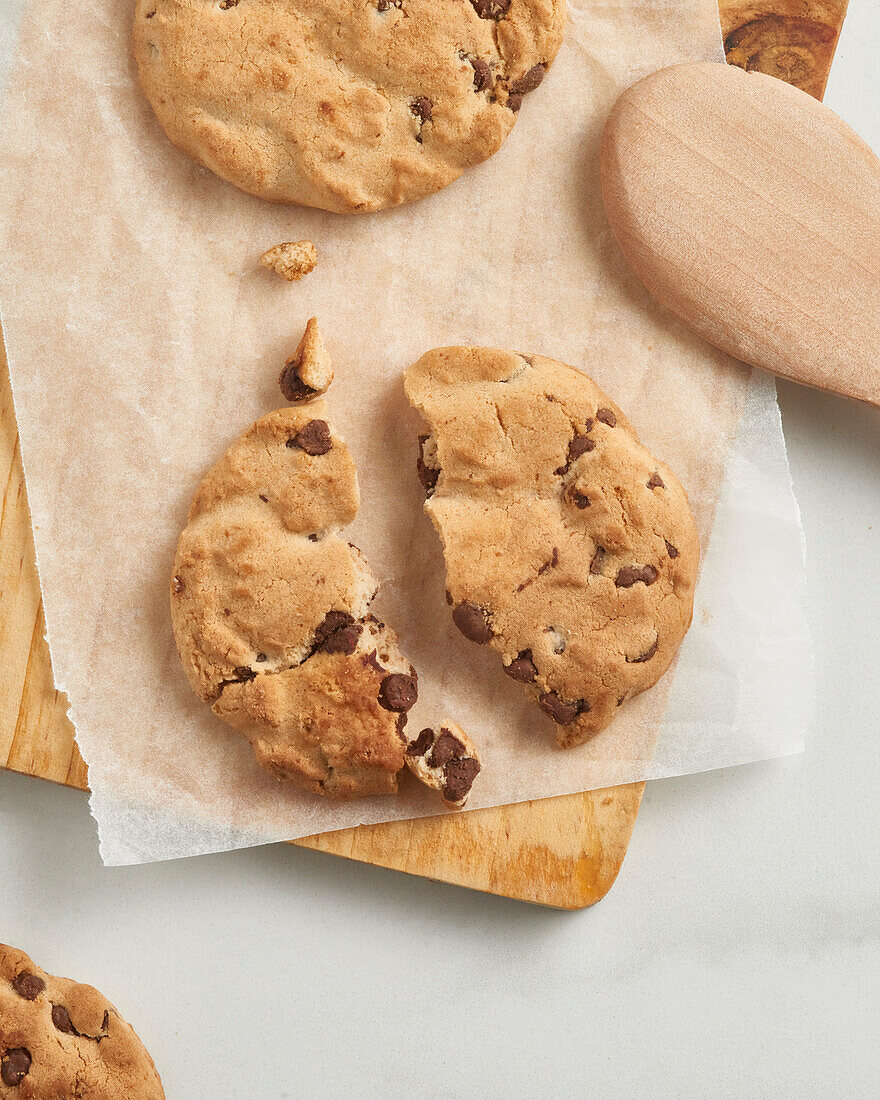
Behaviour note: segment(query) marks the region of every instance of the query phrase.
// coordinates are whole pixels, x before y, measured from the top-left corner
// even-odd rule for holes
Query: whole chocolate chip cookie
[[[625,416],[585,374],[550,359],[485,348],[457,347],[430,351],[407,372],[406,393],[428,423],[430,433],[421,437],[418,473],[428,495],[425,508],[441,536],[447,571],[447,595],[456,627],[472,642],[496,649],[510,678],[526,686],[543,712],[556,724],[558,743],[565,748],[584,742],[608,724],[624,701],[654,685],[668,668],[690,624],[700,547],[685,492],[671,470],[645,450]]]
[[[167,136],[181,149],[222,178],[262,198],[344,212],[373,211],[417,199],[445,187],[469,167],[495,154],[512,128],[524,97],[538,88],[561,43],[565,20],[565,0],[136,0],[134,51],[143,88]]]
[[[330,426],[323,398],[305,405],[273,411],[249,428],[206,475],[196,494],[175,557],[171,587],[172,623],[182,663],[194,691],[226,722],[249,739],[259,763],[277,777],[312,792],[338,798],[394,792],[404,759],[406,717],[417,696],[417,674],[397,649],[395,633],[367,612],[378,586],[361,553],[338,533],[356,517],[359,499],[355,467],[347,447]]]
[[[4,1100],[71,1100],[75,1097],[96,1100],[164,1100],[164,1091],[151,1058],[128,1023],[122,1019],[115,1008],[92,987],[46,974],[23,952],[0,943],[0,1097]]]

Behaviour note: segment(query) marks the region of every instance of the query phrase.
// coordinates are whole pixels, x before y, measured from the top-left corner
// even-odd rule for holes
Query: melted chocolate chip
[[[466,752],[466,747],[461,741],[446,729],[442,729],[434,745],[433,752],[427,760],[427,765],[432,768],[442,767],[454,759],[464,756]]]
[[[349,656],[354,653],[363,629],[361,623],[352,623],[333,632],[318,646],[319,651],[327,653],[342,653]]]
[[[658,572],[654,566],[646,565],[641,567],[633,566],[626,566],[620,569],[615,580],[616,587],[629,588],[640,582],[648,586],[652,584],[657,580]]]
[[[183,592],[185,587],[183,580],[178,576],[174,576],[172,582],[172,590],[174,594],[179,594]]]
[[[371,667],[376,671],[380,673],[385,673],[385,668],[380,663],[377,658],[377,652],[374,648],[369,654],[360,657],[365,667]]]
[[[423,453],[424,443],[430,438],[426,435],[419,436],[419,453],[417,461],[417,471],[419,479],[428,496],[432,495],[439,477],[440,473],[439,469],[427,466],[424,461]]]
[[[68,1010],[63,1005],[52,1005],[51,1018],[56,1029],[66,1034],[78,1034],[70,1018]]]
[[[454,608],[452,615],[455,625],[466,638],[479,644],[487,644],[494,635],[489,624],[489,615],[486,610],[468,601],[464,601]]]
[[[525,649],[509,664],[503,666],[505,673],[516,681],[524,683],[533,683],[537,676],[537,669],[534,663],[531,649]]]
[[[579,509],[583,510],[590,506],[590,499],[587,494],[573,486],[569,489],[568,496],[572,503]]]
[[[655,639],[655,641],[640,655],[634,658],[626,658],[627,663],[643,663],[648,661],[656,654],[658,646],[659,639]]]
[[[442,792],[445,799],[450,802],[461,802],[468,794],[477,775],[481,769],[480,763],[474,757],[465,757],[467,758],[449,761],[444,770],[444,784]]]
[[[540,694],[539,703],[542,710],[556,723],[560,725],[568,725],[576,719],[579,713],[589,710],[589,706],[583,700],[575,702],[565,700],[556,693],[552,691]]]
[[[670,559],[674,559],[679,556],[679,552],[675,546],[671,544],[668,540],[664,540],[668,555]]]
[[[324,618],[315,630],[315,648],[321,647],[326,640],[335,632],[355,623],[353,616],[346,612],[333,610],[326,614]]]
[[[590,452],[595,449],[595,441],[589,437],[586,433],[576,433],[569,444],[566,462],[554,471],[559,476],[564,475],[570,467],[582,454]],[[587,432],[592,428],[592,421],[587,421]]]
[[[432,119],[433,103],[428,97],[421,96],[414,99],[410,102],[410,109],[413,115],[417,118],[424,124]]]
[[[332,449],[332,444],[329,427],[326,421],[320,420],[310,420],[296,435],[292,441],[292,445],[300,449],[310,456],[319,456],[327,453]],[[291,445],[290,440],[287,445]]]
[[[511,0],[470,0],[478,16],[483,19],[500,19],[508,10],[510,6]]]
[[[607,554],[604,548],[598,545],[589,567],[590,574],[595,575],[601,575],[603,564]]]
[[[416,738],[407,745],[405,752],[407,756],[421,756],[431,747],[434,737],[433,729],[427,728],[421,731]]]
[[[665,488],[665,484],[657,472],[652,474],[647,483],[647,487],[651,489],[658,488]]]
[[[512,112],[516,113],[521,109],[523,97],[520,93],[519,95],[509,95],[506,101],[506,105]]]
[[[398,673],[387,675],[382,681],[378,701],[384,709],[394,712],[406,712],[415,704],[418,694],[416,677]]]
[[[17,1087],[28,1074],[30,1069],[32,1060],[30,1052],[24,1047],[10,1048],[5,1052],[0,1061],[0,1078],[6,1086]]]
[[[544,77],[546,70],[544,64],[536,64],[521,77],[511,84],[509,90],[512,95],[517,95],[521,96],[535,90],[541,83]]]
[[[475,57],[469,60],[474,70],[473,84],[476,92],[481,92],[491,88],[493,82],[491,69],[488,63],[480,57]]]
[[[295,358],[286,363],[278,379],[278,383],[284,398],[291,403],[298,403],[310,400],[318,391],[307,385],[299,375],[300,362]]]
[[[408,716],[405,712],[401,712],[398,716],[396,723],[396,731],[400,740],[405,744],[407,739],[404,730],[408,720]]]
[[[33,1001],[45,989],[45,982],[37,975],[27,971],[23,971],[13,979],[12,986],[16,993],[27,1001]]]
[[[597,410],[596,419],[610,427],[615,427],[617,422],[616,416],[612,410],[605,408],[601,408]]]

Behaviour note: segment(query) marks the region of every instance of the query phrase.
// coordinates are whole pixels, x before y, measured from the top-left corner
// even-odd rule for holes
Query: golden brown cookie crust
[[[0,1099],[5,1100],[69,1100],[74,1097],[101,1097],[107,1100],[164,1100],[164,1092],[154,1064],[132,1028],[118,1013],[114,1006],[92,987],[47,974],[23,952],[0,943]]]
[[[423,439],[418,471],[429,495],[424,507],[441,536],[447,571],[447,589],[457,627],[471,640],[499,650],[507,674],[525,685],[556,726],[559,744],[566,748],[586,741],[610,722],[623,702],[655,684],[670,665],[691,622],[699,555],[699,542],[684,490],[669,468],[643,448],[622,411],[584,374],[555,360],[486,348],[440,348],[422,357],[407,373],[405,391],[430,426],[430,434]]]
[[[565,0],[136,0],[133,42],[141,83],[161,125],[175,145],[221,177],[262,198],[344,212],[373,211],[423,197],[448,185],[466,169],[494,155],[512,128],[524,96],[535,90],[560,47],[565,21]]]
[[[326,402],[317,399],[306,405],[274,411],[251,426],[206,475],[195,495],[175,556],[171,586],[172,623],[182,664],[193,689],[228,724],[249,739],[259,763],[277,777],[312,792],[339,798],[394,792],[404,758],[406,712],[416,699],[418,677],[396,648],[396,634],[367,612],[378,585],[361,553],[339,534],[357,515],[359,500],[355,467],[347,446],[328,423]]]

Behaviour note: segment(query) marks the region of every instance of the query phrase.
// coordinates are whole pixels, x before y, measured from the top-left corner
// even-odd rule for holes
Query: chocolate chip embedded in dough
[[[491,69],[488,63],[484,59],[477,57],[469,59],[474,71],[473,84],[476,92],[481,92],[490,88],[493,82]]]
[[[392,8],[396,8],[400,9],[402,6],[402,0],[378,0],[377,8],[379,12],[384,12]]]
[[[511,84],[509,88],[510,95],[521,96],[529,93],[536,89],[541,83],[544,77],[547,68],[544,65],[539,63],[535,65],[522,76]]]
[[[641,567],[635,566],[626,566],[620,569],[614,583],[620,588],[629,588],[640,582],[648,586],[657,581],[658,573],[657,569],[649,564]]]
[[[671,544],[668,540],[664,540],[668,555],[670,559],[674,559],[679,556],[679,552],[675,546]]]
[[[658,488],[665,488],[665,484],[659,474],[655,472],[652,474],[647,483],[647,487],[651,489]]]
[[[500,19],[508,10],[512,0],[470,0],[478,16],[483,19]]]
[[[600,408],[596,414],[596,419],[601,422],[610,427],[615,427],[617,422],[616,416],[612,410],[605,408]]]
[[[404,712],[409,710],[417,700],[418,691],[415,677],[399,673],[387,675],[382,681],[378,701],[384,709],[394,712]]]
[[[571,486],[567,494],[569,499],[574,506],[581,510],[585,509],[590,506],[591,501],[588,495],[575,487]]]
[[[440,469],[428,466],[424,461],[424,445],[430,437],[422,434],[419,438],[419,454],[417,460],[417,472],[420,481],[429,497],[433,493],[440,475]]]
[[[292,441],[288,441],[288,446],[293,446],[304,451],[309,456],[318,456],[328,453],[332,448],[332,444],[329,426],[325,420],[311,420],[295,435]]]
[[[70,1018],[68,1010],[63,1005],[53,1005],[51,1011],[51,1018],[56,1029],[66,1034],[78,1034]]]
[[[589,570],[591,575],[601,575],[603,564],[607,556],[607,552],[601,546],[597,546],[596,550],[590,564]]]
[[[410,109],[413,115],[423,123],[430,121],[432,120],[433,104],[432,100],[424,96],[414,98],[410,103]]]
[[[29,1050],[23,1047],[7,1049],[0,1061],[0,1078],[6,1086],[17,1087],[28,1074],[31,1066],[32,1059]]]
[[[531,649],[525,649],[512,661],[503,667],[506,674],[516,681],[524,683],[533,683],[537,676],[537,669],[534,663]]]
[[[576,719],[579,713],[589,710],[589,706],[583,700],[574,702],[563,699],[555,692],[551,691],[542,694],[539,698],[539,704],[542,710],[556,723],[560,725],[568,725]]]
[[[179,594],[183,592],[185,588],[185,585],[182,579],[178,576],[174,576],[172,580],[172,590],[174,594]]]
[[[466,757],[462,759],[453,759],[446,766],[444,770],[444,785],[442,791],[444,798],[450,802],[460,802],[467,796],[477,775],[481,769],[480,763],[474,757]]]
[[[291,403],[298,403],[308,401],[319,392],[306,384],[298,374],[301,364],[297,358],[293,358],[286,363],[278,379],[278,383],[284,398]]]
[[[377,652],[375,649],[360,658],[365,667],[370,667],[380,673],[384,673],[386,670],[382,664],[377,660]]]
[[[316,648],[321,646],[333,633],[345,627],[352,625],[355,621],[352,615],[347,612],[336,610],[330,610],[315,630],[315,642]]]
[[[450,761],[465,755],[467,750],[464,744],[456,737],[446,729],[442,729],[436,741],[431,755],[427,760],[427,765],[432,768],[442,767]]]
[[[626,657],[626,663],[643,663],[648,661],[656,654],[659,642],[659,639],[655,639],[653,643],[642,653],[636,657],[632,658]]]
[[[434,730],[427,728],[421,731],[416,738],[407,745],[405,752],[407,756],[422,756],[430,748],[433,743],[434,737]]]
[[[516,113],[521,109],[523,97],[522,95],[509,95],[506,101],[506,105],[512,112]]]
[[[27,1001],[33,1001],[45,989],[45,984],[44,980],[34,973],[23,971],[14,978],[11,984],[16,993]]]
[[[353,623],[333,631],[318,647],[319,651],[330,654],[335,653],[342,653],[349,656],[354,653],[363,629],[362,625],[358,623]]]
[[[456,606],[453,611],[453,621],[462,634],[470,640],[480,644],[487,644],[493,636],[493,632],[489,624],[489,613],[484,609],[468,601],[463,601]]]
[[[257,674],[253,670],[246,666],[236,666],[233,671],[233,675],[236,682],[247,682],[254,679]]]

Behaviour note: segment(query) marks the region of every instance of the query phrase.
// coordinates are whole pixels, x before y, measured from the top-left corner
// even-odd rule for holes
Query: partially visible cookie
[[[92,987],[46,974],[23,952],[0,943],[0,1097],[4,1100],[74,1100],[164,1100],[164,1092],[154,1064],[132,1028],[118,1013],[114,1006]]]
[[[303,336],[293,356],[287,361],[278,380],[281,391],[286,400],[292,403],[302,403],[326,392],[333,379],[332,364],[317,325],[317,318],[311,317],[308,322]]]
[[[436,192],[497,151],[513,127],[525,97],[536,90],[560,47],[565,20],[565,0],[303,0],[136,0],[133,41],[140,82],[162,127],[175,145],[222,178],[262,198],[344,212],[376,211]]]
[[[610,722],[622,703],[656,683],[670,665],[691,622],[700,547],[685,492],[671,470],[644,449],[622,411],[584,374],[555,360],[486,348],[462,347],[432,350],[407,371],[406,392],[430,427],[421,439],[418,473],[428,496],[425,507],[440,535],[447,569],[447,590],[455,625],[469,640],[498,650],[507,675],[527,688],[543,712],[556,724],[558,744],[566,748],[586,741]]]
[[[397,648],[395,633],[368,613],[378,585],[361,553],[339,534],[358,512],[359,498],[354,462],[345,444],[329,425],[325,401],[318,399],[306,406],[279,409],[254,423],[207,474],[196,493],[175,556],[171,589],[172,623],[183,667],[194,690],[222,719],[249,739],[259,763],[277,777],[312,792],[339,798],[394,792],[404,760],[406,714],[417,698],[417,674]]]
[[[273,270],[287,281],[298,281],[313,270],[317,263],[317,251],[313,243],[307,239],[296,242],[284,242],[272,247],[261,255],[260,260],[262,265]]]
[[[481,770],[481,760],[474,744],[459,726],[447,721],[438,731],[428,728],[424,729],[407,745],[405,755],[407,767],[425,785],[439,791],[445,804],[452,809],[460,809],[464,806],[474,781]]]

